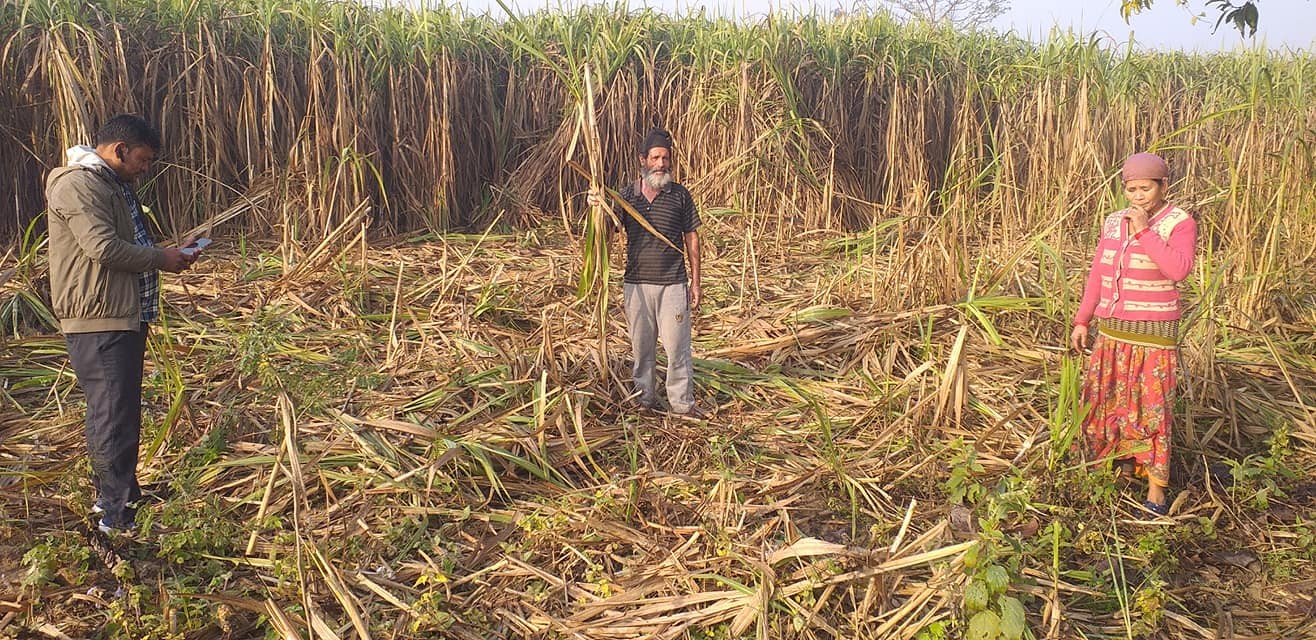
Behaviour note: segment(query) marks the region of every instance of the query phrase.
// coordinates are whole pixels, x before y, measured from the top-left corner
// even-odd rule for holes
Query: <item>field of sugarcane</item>
[[[1310,53],[1148,54],[1066,36],[1043,44],[894,23],[882,15],[782,15],[746,20],[597,8],[519,15],[365,7],[336,1],[29,0],[0,5],[0,399],[0,638],[975,638],[1306,638],[1316,636],[1316,62]],[[51,315],[44,249],[43,175],[111,113],[137,111],[162,129],[166,149],[143,194],[166,241],[204,233],[217,241],[191,272],[163,277],[165,316],[149,341],[140,475],[149,498],[135,538],[109,540],[89,529],[92,493],[82,434],[84,404]],[[1076,453],[1082,361],[1064,348],[1100,216],[1124,205],[1114,176],[1123,157],[1143,149],[1165,154],[1175,174],[1171,200],[1195,212],[1200,230],[1195,272],[1182,284],[1186,303],[1170,517],[1150,519],[1138,508],[1145,488],[1084,465]],[[586,204],[590,186],[616,187],[636,175],[635,142],[654,124],[674,132],[677,175],[701,205],[705,302],[694,320],[697,394],[707,421],[637,412],[628,402],[629,348],[620,307],[621,238],[606,239],[607,211]]]

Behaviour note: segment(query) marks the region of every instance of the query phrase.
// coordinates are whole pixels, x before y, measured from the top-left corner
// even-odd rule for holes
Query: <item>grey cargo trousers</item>
[[[625,283],[623,288],[625,313],[634,357],[633,374],[634,389],[640,403],[649,407],[658,407],[655,377],[657,340],[662,343],[667,357],[666,392],[671,410],[676,413],[688,413],[694,406],[691,351],[691,322],[689,310],[688,287],[685,283],[668,285]]]

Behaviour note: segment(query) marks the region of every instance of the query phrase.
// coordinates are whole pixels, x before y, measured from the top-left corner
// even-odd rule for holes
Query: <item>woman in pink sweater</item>
[[[1191,273],[1197,229],[1193,217],[1165,200],[1170,173],[1164,160],[1153,154],[1139,152],[1125,161],[1121,174],[1130,207],[1106,216],[1071,335],[1071,346],[1081,354],[1089,342],[1089,326],[1094,316],[1098,319],[1098,329],[1082,390],[1083,400],[1090,408],[1083,425],[1085,458],[1092,464],[1115,464],[1149,480],[1145,507],[1156,514],[1167,515],[1166,489],[1169,483],[1170,440],[1177,359],[1178,327],[1181,311],[1177,284]]]

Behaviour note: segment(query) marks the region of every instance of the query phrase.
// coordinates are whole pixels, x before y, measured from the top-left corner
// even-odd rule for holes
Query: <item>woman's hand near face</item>
[[[1131,205],[1125,212],[1124,217],[1129,221],[1129,230],[1131,234],[1136,234],[1149,227],[1149,213],[1145,210],[1137,205]]]

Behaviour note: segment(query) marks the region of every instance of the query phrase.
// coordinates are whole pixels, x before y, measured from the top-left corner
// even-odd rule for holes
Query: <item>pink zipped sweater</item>
[[[1074,319],[1074,324],[1087,326],[1093,317],[1138,321],[1174,321],[1181,317],[1177,284],[1192,271],[1197,230],[1196,223],[1190,214],[1168,203],[1160,212],[1150,218],[1148,228],[1130,236],[1123,211],[1112,213],[1105,219],[1087,279],[1082,299]]]

